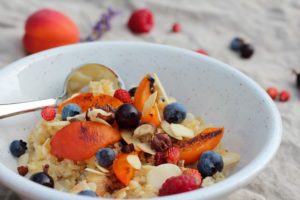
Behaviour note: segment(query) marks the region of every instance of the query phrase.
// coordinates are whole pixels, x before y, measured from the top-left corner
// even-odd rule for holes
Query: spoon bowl
[[[100,81],[104,79],[108,79],[112,81],[114,88],[125,88],[125,84],[120,77],[115,71],[110,68],[100,64],[91,63],[93,64],[86,64],[81,66],[70,72],[66,79],[64,83],[63,92],[59,97],[42,100],[26,102],[15,103],[5,104],[0,104],[0,119],[28,112],[32,112],[47,106],[55,106],[59,105],[62,101],[71,96],[79,92],[86,92],[88,88],[88,84],[92,81]]]

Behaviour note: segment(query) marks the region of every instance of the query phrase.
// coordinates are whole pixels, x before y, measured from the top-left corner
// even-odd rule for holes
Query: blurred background
[[[149,1],[141,0],[122,1],[112,0],[53,0],[49,1],[43,0],[0,0],[0,69],[10,63],[27,55],[33,45],[34,41],[25,44],[21,41],[25,33],[25,23],[30,15],[44,8],[59,11],[70,18],[78,29],[80,34],[80,42],[86,42],[118,40],[143,41],[171,45],[203,53],[220,60],[237,68],[258,82],[263,88],[276,87],[279,91],[286,90],[290,95],[288,102],[276,102],[282,116],[284,129],[283,140],[279,152],[263,173],[259,174],[255,180],[248,186],[234,193],[226,199],[231,200],[245,199],[258,200],[270,199],[275,200],[288,199],[300,199],[300,172],[299,168],[300,140],[298,133],[300,126],[298,114],[299,94],[295,83],[296,77],[291,71],[292,68],[300,71],[300,0],[253,0],[249,1],[229,0],[212,0],[208,1],[200,0],[153,0]],[[142,8],[147,8],[152,12],[154,19],[153,27],[145,33],[134,33],[127,24],[133,11]],[[251,45],[254,53],[247,59],[243,59],[238,52],[230,50],[231,41],[238,36]],[[7,200],[17,200],[18,198],[14,193],[0,186],[0,199]],[[101,28],[92,28],[101,22],[110,24]],[[113,16],[103,19],[103,14],[107,15],[111,14],[108,8],[113,9]],[[35,31],[33,27],[26,30],[28,34]],[[51,41],[51,34],[45,33]],[[57,21],[62,21],[58,17]],[[64,26],[63,22],[59,25]],[[101,37],[96,36],[100,33]]]

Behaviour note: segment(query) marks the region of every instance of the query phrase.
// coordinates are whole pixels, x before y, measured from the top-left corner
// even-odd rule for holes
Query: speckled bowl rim
[[[219,66],[223,70],[227,70],[240,78],[253,87],[262,99],[264,99],[268,108],[271,112],[274,119],[273,128],[274,132],[272,137],[261,151],[262,153],[243,168],[234,174],[222,181],[209,187],[185,193],[163,197],[151,198],[153,199],[168,200],[166,199],[183,200],[195,199],[199,195],[204,199],[208,199],[221,198],[235,190],[244,186],[252,180],[258,173],[264,169],[276,153],[280,145],[282,134],[282,121],[278,110],[273,101],[268,96],[264,90],[254,81],[250,78],[234,68],[215,59],[208,56],[204,56],[189,50],[158,44],[142,42],[133,42],[113,41],[111,42],[98,42],[77,44],[56,48],[32,55],[26,57],[15,62],[0,70],[0,73],[6,73],[12,71],[21,71],[31,63],[39,61],[55,55],[62,54],[80,49],[80,51],[96,46],[124,46],[133,45],[145,48],[162,48],[168,51],[175,51],[184,55],[198,59],[203,59],[211,63]],[[22,177],[0,163],[0,178],[1,183],[15,191],[19,194],[28,197],[38,198],[49,197],[46,199],[68,199],[77,200],[92,199],[88,197],[81,197],[77,195],[73,195],[41,186]]]

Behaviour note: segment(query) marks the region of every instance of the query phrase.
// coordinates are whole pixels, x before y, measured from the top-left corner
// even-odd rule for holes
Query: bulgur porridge
[[[47,107],[42,109],[42,118],[29,135],[27,141],[16,140],[11,143],[10,150],[14,157],[18,157],[18,173],[35,182],[54,189],[80,195],[121,199],[132,198],[148,198],[175,194],[203,188],[223,180],[234,166],[239,162],[240,157],[237,153],[231,152],[222,146],[221,141],[224,134],[224,128],[210,126],[204,123],[203,119],[187,111],[184,105],[177,102],[175,98],[167,96],[166,92],[156,74],[146,74],[137,87],[133,87],[128,91],[116,87],[112,80],[106,79],[89,82],[89,91],[75,94],[61,103],[57,108]]]

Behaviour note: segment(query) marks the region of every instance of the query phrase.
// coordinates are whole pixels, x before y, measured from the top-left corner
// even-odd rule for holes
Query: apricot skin
[[[29,53],[34,53],[51,48],[71,44],[80,42],[80,37],[79,30],[76,24],[68,17],[62,13],[54,10],[48,9],[42,9],[32,14],[27,20],[25,26],[25,33],[23,37],[23,43],[25,50]]]

